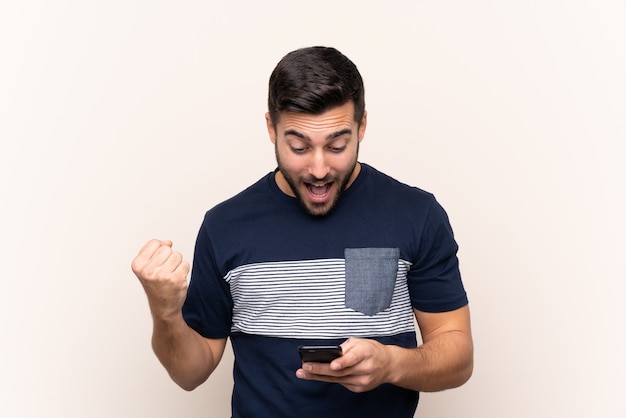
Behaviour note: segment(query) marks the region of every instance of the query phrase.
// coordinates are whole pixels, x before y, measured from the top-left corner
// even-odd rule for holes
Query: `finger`
[[[183,260],[176,268],[174,272],[175,274],[179,274],[183,277],[187,278],[188,275],[190,271],[190,264],[186,261]]]
[[[152,256],[161,245],[162,241],[155,239],[151,239],[141,248],[137,256],[137,258],[144,259],[148,259],[152,257]]]
[[[350,338],[341,344],[343,355],[332,361],[329,366],[332,371],[337,371],[355,366],[360,360],[360,358],[358,355],[358,340],[356,339]]]
[[[150,259],[151,264],[158,266],[162,266],[169,258],[173,252],[171,247],[167,245],[160,245],[156,251],[155,251]]]
[[[140,250],[137,256],[132,260],[131,267],[132,271],[137,275],[145,266],[154,253],[160,246],[160,240],[152,239],[147,242]]]
[[[316,378],[323,377],[327,378],[332,377],[338,377],[346,375],[348,372],[345,370],[337,369],[333,369],[329,363],[321,363],[307,362],[302,364],[301,370],[303,370],[309,377],[314,376]]]
[[[342,379],[345,379],[349,374],[342,372],[336,372],[332,371],[327,368],[324,370],[320,370],[315,367],[312,369],[307,367],[306,363],[302,368],[298,369],[296,372],[296,376],[301,379],[308,380],[312,380],[328,382],[338,382]]]
[[[165,271],[172,272],[174,272],[179,265],[180,265],[183,260],[183,257],[181,253],[176,251],[173,251],[165,261],[163,262],[162,267]]]
[[[296,376],[300,379],[307,380],[311,380],[327,382],[333,382],[335,378],[331,376],[324,374],[318,374],[310,371],[303,368],[301,368],[296,371]]]
[[[353,338],[348,338],[348,339],[344,341],[341,345],[342,349],[344,353],[348,351],[354,347],[358,344],[359,339]]]

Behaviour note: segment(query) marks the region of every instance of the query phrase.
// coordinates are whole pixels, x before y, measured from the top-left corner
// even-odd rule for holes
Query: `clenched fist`
[[[187,276],[190,270],[189,263],[183,260],[182,254],[172,250],[172,241],[162,241],[154,239],[147,242],[132,262],[132,270],[139,279],[147,295],[152,314],[156,319],[167,320],[180,315],[187,291]]]

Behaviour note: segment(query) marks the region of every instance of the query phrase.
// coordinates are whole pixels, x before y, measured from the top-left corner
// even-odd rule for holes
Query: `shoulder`
[[[434,198],[433,197],[432,193],[420,188],[401,181],[365,163],[361,163],[362,169],[364,176],[364,182],[367,186],[372,187],[383,185],[388,187],[391,192],[398,193],[404,193],[428,199]]]
[[[408,184],[380,171],[369,165],[362,163],[363,183],[364,194],[370,197],[376,195],[376,200],[384,202],[388,205],[398,206],[400,208],[418,208],[427,209],[438,205],[435,196],[430,192],[418,187]]]
[[[271,199],[272,193],[269,180],[273,173],[268,173],[257,181],[242,191],[216,205],[205,213],[205,220],[217,218],[222,219],[244,216],[253,208],[263,204],[264,201]]]

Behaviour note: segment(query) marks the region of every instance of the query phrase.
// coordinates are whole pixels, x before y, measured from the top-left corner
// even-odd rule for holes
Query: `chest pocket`
[[[398,268],[399,248],[346,248],[344,252],[345,262],[345,306],[369,316],[373,316],[389,307],[393,296]]]

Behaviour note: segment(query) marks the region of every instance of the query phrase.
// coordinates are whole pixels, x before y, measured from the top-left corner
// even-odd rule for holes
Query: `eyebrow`
[[[284,132],[284,136],[291,135],[295,136],[307,142],[311,142],[311,138],[293,129],[289,129]],[[339,137],[346,134],[351,134],[352,130],[348,128],[344,129],[331,134],[326,137],[326,141],[330,141]]]

